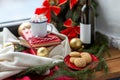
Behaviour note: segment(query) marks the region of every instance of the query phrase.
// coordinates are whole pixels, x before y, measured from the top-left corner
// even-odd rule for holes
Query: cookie
[[[80,54],[82,58],[84,58],[87,64],[91,62],[92,62],[92,60],[91,55],[87,52],[83,52]]]
[[[76,58],[74,61],[74,65],[77,67],[85,67],[86,66],[86,62],[84,58]]]
[[[74,63],[74,61],[76,58],[80,58],[78,57],[70,57],[70,62],[73,63]]]
[[[69,56],[74,57],[80,57],[80,53],[78,52],[74,52],[76,51],[72,52],[69,54]]]

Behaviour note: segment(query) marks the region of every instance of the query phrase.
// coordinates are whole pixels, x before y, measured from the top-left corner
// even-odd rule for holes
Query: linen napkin
[[[71,51],[69,44],[68,39],[65,35],[58,33],[57,29],[51,24],[48,24],[49,27],[50,26],[52,25],[54,27],[52,32],[62,38],[62,40],[61,44],[58,45],[50,51],[49,56],[50,57],[42,57],[34,55],[28,54],[21,52],[15,52],[14,50],[14,46],[11,46],[13,45],[4,48],[2,47],[4,43],[9,42],[11,42],[20,43],[19,39],[15,36],[6,28],[5,27],[1,33],[0,31],[0,80],[2,80],[6,78],[16,74],[20,72],[29,67],[39,65],[46,65],[52,63],[63,61],[64,57],[70,53]],[[48,26],[48,30],[48,31],[50,30]]]

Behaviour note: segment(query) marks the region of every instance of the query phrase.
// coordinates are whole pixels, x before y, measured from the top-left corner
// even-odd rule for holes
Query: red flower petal
[[[70,9],[72,9],[74,5],[79,1],[77,0],[70,0]]]
[[[74,28],[77,34],[80,34],[80,27],[78,26]]]
[[[77,37],[77,34],[74,28],[73,27],[73,31],[72,29],[71,31],[68,35],[68,37],[73,37],[71,38]]]
[[[51,10],[56,14],[54,15],[58,15],[60,12],[61,8],[57,6],[51,6]]]
[[[35,14],[39,14],[37,15],[42,14],[46,13],[47,10],[46,7],[42,7],[44,8],[37,8],[36,7]]]
[[[43,6],[50,7],[50,5],[49,0],[45,0],[43,3]]]
[[[72,27],[72,21],[70,17],[69,19],[68,19],[64,22],[64,26],[68,27]]]
[[[59,6],[67,2],[67,0],[59,0],[59,5],[57,6]]]
[[[72,28],[70,27],[66,29],[61,31],[60,33],[64,34],[68,36],[69,33],[71,32]]]

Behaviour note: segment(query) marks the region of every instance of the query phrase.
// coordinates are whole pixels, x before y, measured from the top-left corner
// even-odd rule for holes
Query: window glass
[[[33,15],[35,10],[37,7],[41,7],[42,4],[44,0],[0,0],[0,24],[4,23],[17,21],[21,20],[28,19]]]

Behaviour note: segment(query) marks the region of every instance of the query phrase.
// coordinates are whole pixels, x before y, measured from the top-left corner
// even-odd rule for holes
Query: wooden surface
[[[108,74],[105,75],[104,72],[100,71],[96,73],[96,77],[97,76],[95,80],[105,80],[113,78],[120,77],[120,50],[113,48],[111,48],[110,51],[111,57],[106,57],[107,64],[109,68],[109,70]]]

